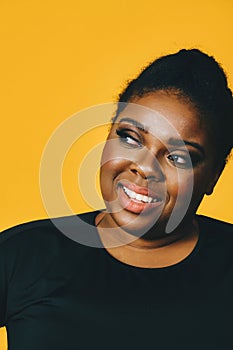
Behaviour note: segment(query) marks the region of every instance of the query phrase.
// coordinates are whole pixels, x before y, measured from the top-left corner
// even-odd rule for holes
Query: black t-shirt
[[[233,238],[232,225],[198,215],[200,234],[198,242],[192,253],[180,263],[164,268],[140,268],[127,265],[115,259],[104,249],[86,246],[72,240],[60,232],[50,220],[43,220],[21,225],[3,232],[0,236],[0,326],[7,326],[9,350],[77,350],[104,349],[139,350],[145,349],[172,350],[233,349]],[[94,221],[98,212],[80,214],[81,219],[94,226]],[[93,234],[98,238],[98,231],[94,228]]]

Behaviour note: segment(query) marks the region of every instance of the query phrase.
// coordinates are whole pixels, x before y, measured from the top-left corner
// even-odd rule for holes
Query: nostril
[[[152,175],[144,173],[142,169],[137,170],[137,169],[134,168],[129,170],[134,174],[138,176],[138,175],[145,179],[145,180],[157,182],[161,182],[165,181],[165,179],[162,173],[160,171],[160,173],[155,175],[155,174]]]
[[[131,169],[131,172],[135,174],[135,175],[139,175],[143,177],[144,178],[146,178],[146,176],[142,170],[140,172],[136,169]]]

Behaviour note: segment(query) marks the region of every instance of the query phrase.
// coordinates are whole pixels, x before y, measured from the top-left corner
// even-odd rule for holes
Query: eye
[[[119,137],[121,142],[124,144],[134,148],[141,147],[142,147],[141,141],[136,136],[135,132],[132,131],[128,129],[118,129],[117,128],[116,133]],[[134,137],[132,134],[133,132],[135,135]]]
[[[187,155],[171,154],[167,157],[175,166],[185,168],[190,168],[192,164],[190,157]]]

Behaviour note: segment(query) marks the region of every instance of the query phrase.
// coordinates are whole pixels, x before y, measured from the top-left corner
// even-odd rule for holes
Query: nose
[[[156,182],[161,182],[165,181],[165,177],[163,173],[162,169],[157,158],[145,147],[144,148],[139,151],[141,152],[138,152],[138,157],[131,163],[130,168],[131,172],[132,172],[137,175],[138,175],[147,180],[152,180]]]

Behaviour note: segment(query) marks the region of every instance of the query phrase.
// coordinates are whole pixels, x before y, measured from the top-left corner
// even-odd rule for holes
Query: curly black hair
[[[161,90],[178,94],[192,103],[198,112],[200,116],[205,118],[215,133],[216,143],[219,153],[225,163],[227,158],[230,153],[233,146],[233,139],[232,135],[233,123],[233,103],[232,92],[229,87],[225,73],[221,66],[213,57],[208,55],[197,49],[191,49],[189,50],[183,49],[176,53],[160,57],[147,66],[136,78],[129,82],[127,86],[119,96],[117,112],[112,121],[114,122],[117,117],[124,107],[125,104],[121,104],[121,102],[131,102],[134,98],[143,96],[150,93]]]

